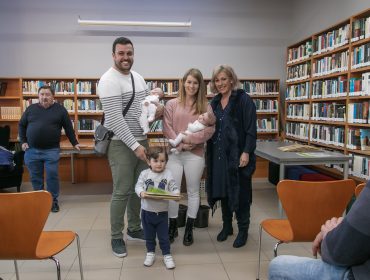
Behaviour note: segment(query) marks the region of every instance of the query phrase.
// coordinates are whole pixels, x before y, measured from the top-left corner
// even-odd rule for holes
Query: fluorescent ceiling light
[[[100,20],[82,20],[79,16],[78,18],[78,24],[83,25],[96,25],[117,26],[138,26],[159,27],[191,27],[191,21],[185,22],[169,22],[147,21],[122,21]]]

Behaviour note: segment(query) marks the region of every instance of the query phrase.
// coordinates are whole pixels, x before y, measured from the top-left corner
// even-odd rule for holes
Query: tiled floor
[[[111,186],[105,183],[93,184],[77,184],[63,183],[60,201],[61,211],[57,213],[51,213],[45,229],[54,230],[68,229],[76,231],[80,236],[82,244],[82,254],[85,279],[90,280],[138,280],[142,279],[159,280],[174,279],[178,280],[201,279],[224,280],[247,280],[256,278],[258,255],[258,234],[260,221],[266,218],[278,217],[277,202],[277,196],[274,186],[263,181],[254,182],[253,201],[251,212],[251,223],[247,245],[238,249],[232,247],[235,234],[226,241],[221,243],[216,241],[216,236],[221,227],[220,209],[216,211],[214,217],[210,217],[208,228],[194,230],[195,241],[191,247],[182,246],[183,228],[180,228],[178,237],[171,248],[177,267],[173,270],[166,270],[163,264],[161,255],[158,249],[155,265],[149,268],[143,266],[145,247],[143,242],[127,241],[128,256],[124,258],[116,258],[111,252],[110,244],[109,205]],[[56,279],[56,270],[53,261],[25,261],[19,262],[21,280],[45,280]],[[56,257],[61,261],[62,273],[62,279],[71,280],[79,279],[78,261],[75,243]],[[261,279],[267,279],[267,272],[268,264],[273,255],[272,251],[275,240],[263,234]],[[311,244],[307,243],[280,245],[279,254],[291,254],[305,256],[310,256]],[[0,261],[0,279],[6,280],[15,279],[13,261]],[[29,184],[25,184],[22,190],[30,190]],[[234,221],[234,231],[238,230]]]

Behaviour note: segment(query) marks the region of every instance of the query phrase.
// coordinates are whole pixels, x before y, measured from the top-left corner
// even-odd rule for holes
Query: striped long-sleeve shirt
[[[146,139],[142,129],[140,126],[139,119],[141,112],[141,102],[149,93],[146,83],[142,76],[135,72],[131,71],[133,75],[135,84],[135,97],[125,117],[123,117],[122,112],[127,105],[132,96],[132,88],[131,75],[124,75],[112,67],[108,71],[104,73],[99,81],[97,92],[101,101],[105,115],[105,121],[104,126],[113,131],[114,135],[113,140],[120,140],[126,144],[130,149],[135,150],[139,145],[138,140],[142,140]]]

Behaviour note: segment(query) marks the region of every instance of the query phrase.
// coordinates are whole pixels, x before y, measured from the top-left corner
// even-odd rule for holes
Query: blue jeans
[[[306,257],[288,256],[282,255],[277,257],[272,260],[269,266],[269,280],[298,280],[318,280],[316,279],[325,280],[337,280],[341,279],[344,280],[348,279],[349,268],[332,265],[324,262],[320,259],[315,259]]]
[[[59,182],[58,171],[60,155],[60,148],[46,149],[42,149],[30,148],[26,150],[24,160],[25,158],[25,163],[29,171],[31,180],[32,186],[34,190],[44,190],[44,169],[45,167],[46,177],[47,190],[51,193],[54,201],[57,201],[59,194]]]
[[[170,245],[168,231],[168,212],[162,212],[158,213],[147,211],[142,209],[141,215],[144,234],[146,242],[147,252],[155,252],[156,242],[156,236],[157,236],[162,253],[164,255],[170,254]]]

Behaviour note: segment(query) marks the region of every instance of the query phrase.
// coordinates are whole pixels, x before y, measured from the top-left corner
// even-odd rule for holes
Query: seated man
[[[322,225],[321,230],[316,237],[312,246],[313,255],[321,254],[322,259],[314,259],[305,257],[287,256],[279,256],[272,260],[269,267],[269,280],[283,279],[287,280],[308,279],[328,279],[361,280],[370,279],[370,213],[369,209],[370,201],[370,180],[359,196],[356,200],[348,214],[343,218],[333,218]]]

